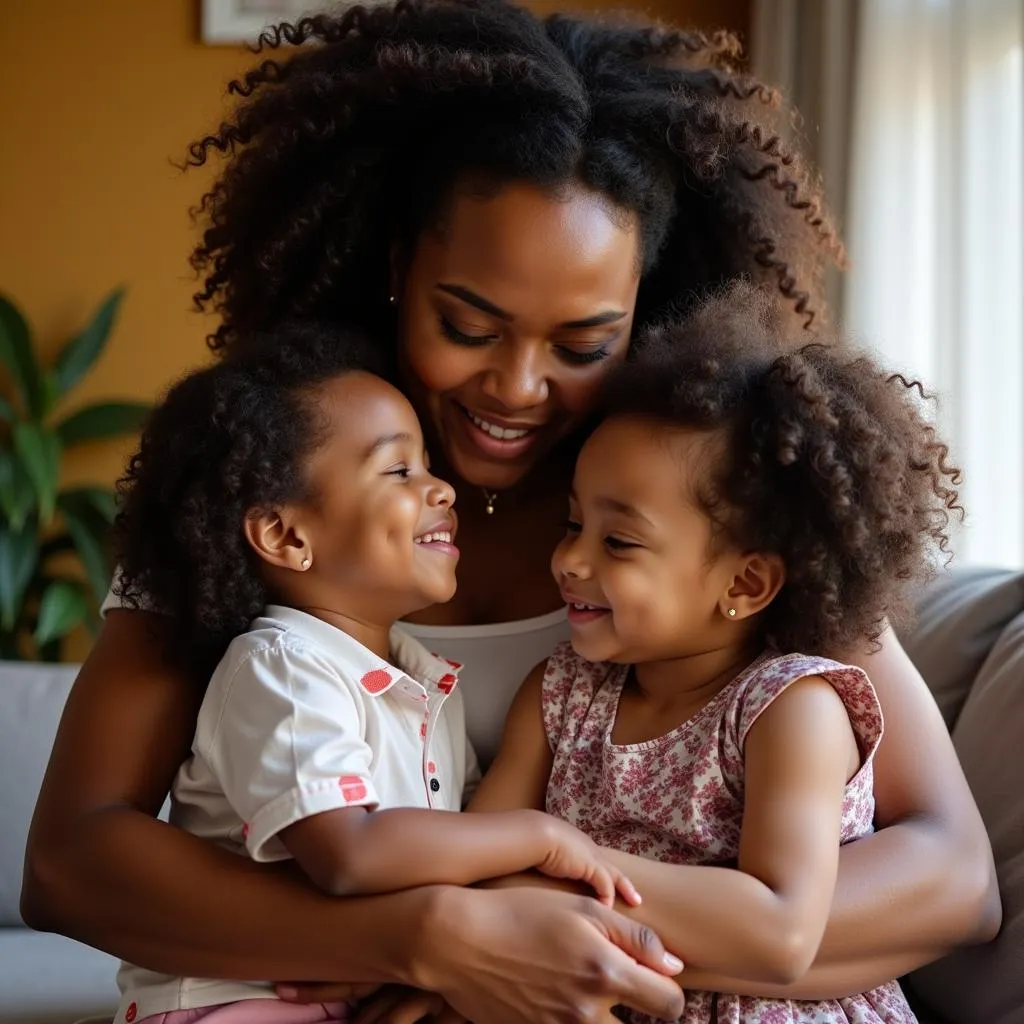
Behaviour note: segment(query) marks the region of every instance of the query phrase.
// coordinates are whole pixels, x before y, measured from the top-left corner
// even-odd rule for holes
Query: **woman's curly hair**
[[[779,555],[785,564],[785,584],[761,618],[766,640],[782,652],[831,653],[846,651],[862,640],[876,641],[888,620],[907,621],[909,584],[933,576],[938,558],[949,558],[948,528],[952,512],[963,514],[956,491],[961,472],[949,463],[949,451],[921,409],[925,393],[920,383],[881,370],[873,361],[838,344],[794,344],[794,331],[771,294],[741,282],[707,300],[685,319],[653,328],[636,358],[613,373],[606,386],[606,412],[611,415],[634,415],[713,434],[694,497],[711,518],[717,544]]]
[[[739,276],[773,283],[807,325],[823,310],[823,270],[842,255],[823,207],[819,184],[774,128],[782,114],[777,94],[738,69],[739,45],[731,35],[668,30],[643,21],[557,14],[544,19],[505,0],[393,0],[300,19],[263,33],[259,65],[229,86],[239,105],[217,131],[191,144],[187,163],[198,167],[218,152],[231,158],[199,206],[206,227],[191,259],[204,281],[195,303],[222,315],[210,345],[221,349],[254,329],[268,330],[284,319],[307,318],[356,324],[381,337],[394,333],[387,304],[391,246],[411,247],[425,227],[438,220],[458,183],[473,180],[493,189],[514,180],[557,190],[579,181],[639,218],[643,267],[636,322],[640,329],[669,309],[685,308],[696,294]],[[281,46],[309,44],[280,55]]]
[[[259,560],[245,539],[243,525],[247,514],[315,498],[305,474],[306,458],[325,441],[331,418],[320,403],[320,389],[338,375],[355,370],[380,370],[378,354],[360,336],[339,337],[339,330],[309,323],[283,326],[271,334],[252,336],[226,359],[180,379],[153,413],[118,488],[121,505],[115,524],[114,542],[119,568],[114,590],[128,606],[165,612],[172,631],[167,647],[172,660],[204,671],[210,669],[233,637],[244,631],[269,600]]]

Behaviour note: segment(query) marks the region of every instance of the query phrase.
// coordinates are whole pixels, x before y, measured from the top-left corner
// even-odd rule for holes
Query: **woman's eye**
[[[446,338],[456,344],[468,346],[477,346],[485,344],[497,338],[496,334],[468,334],[460,330],[450,321],[442,315],[439,319],[440,330]]]
[[[608,358],[609,348],[603,345],[596,348],[584,349],[576,349],[558,345],[558,351],[561,358],[570,364],[579,365],[586,365],[599,362]]]

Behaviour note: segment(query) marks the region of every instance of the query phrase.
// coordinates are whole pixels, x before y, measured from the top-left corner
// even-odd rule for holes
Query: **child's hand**
[[[413,1024],[428,1019],[438,1024],[464,1024],[465,1018],[449,1006],[441,995],[397,985],[387,986],[360,1007],[353,1024]]]
[[[536,865],[537,870],[551,877],[580,881],[592,887],[600,901],[608,906],[614,906],[616,892],[632,907],[641,904],[641,897],[629,879],[609,861],[604,850],[576,828],[561,820],[549,816],[547,824],[549,843],[549,851],[543,860]]]

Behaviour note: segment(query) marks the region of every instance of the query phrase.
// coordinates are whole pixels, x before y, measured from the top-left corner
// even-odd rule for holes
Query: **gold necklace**
[[[487,515],[493,515],[495,509],[495,505],[498,495],[497,491],[491,491],[483,487],[481,488],[486,502],[485,508]]]

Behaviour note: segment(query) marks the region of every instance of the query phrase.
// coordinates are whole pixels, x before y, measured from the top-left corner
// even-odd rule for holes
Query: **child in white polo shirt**
[[[412,611],[453,597],[457,556],[453,489],[430,473],[417,416],[401,393],[370,371],[371,350],[360,340],[306,325],[238,344],[230,357],[179,382],[156,410],[121,485],[123,503],[117,524],[120,600],[128,606],[156,608],[170,616],[168,656],[212,675],[201,707],[192,752],[172,787],[172,822],[255,861],[294,859],[311,880],[332,895],[388,892],[426,883],[466,884],[535,867],[549,875],[585,881],[608,903],[618,894],[636,904],[637,892],[591,840],[571,826],[535,811],[457,815],[477,771],[466,740],[457,665],[435,656],[392,624]],[[123,997],[116,1021],[166,1024],[335,1021],[348,1019],[343,1005],[298,1006],[277,1001],[271,984],[163,976],[126,963],[119,976]]]

